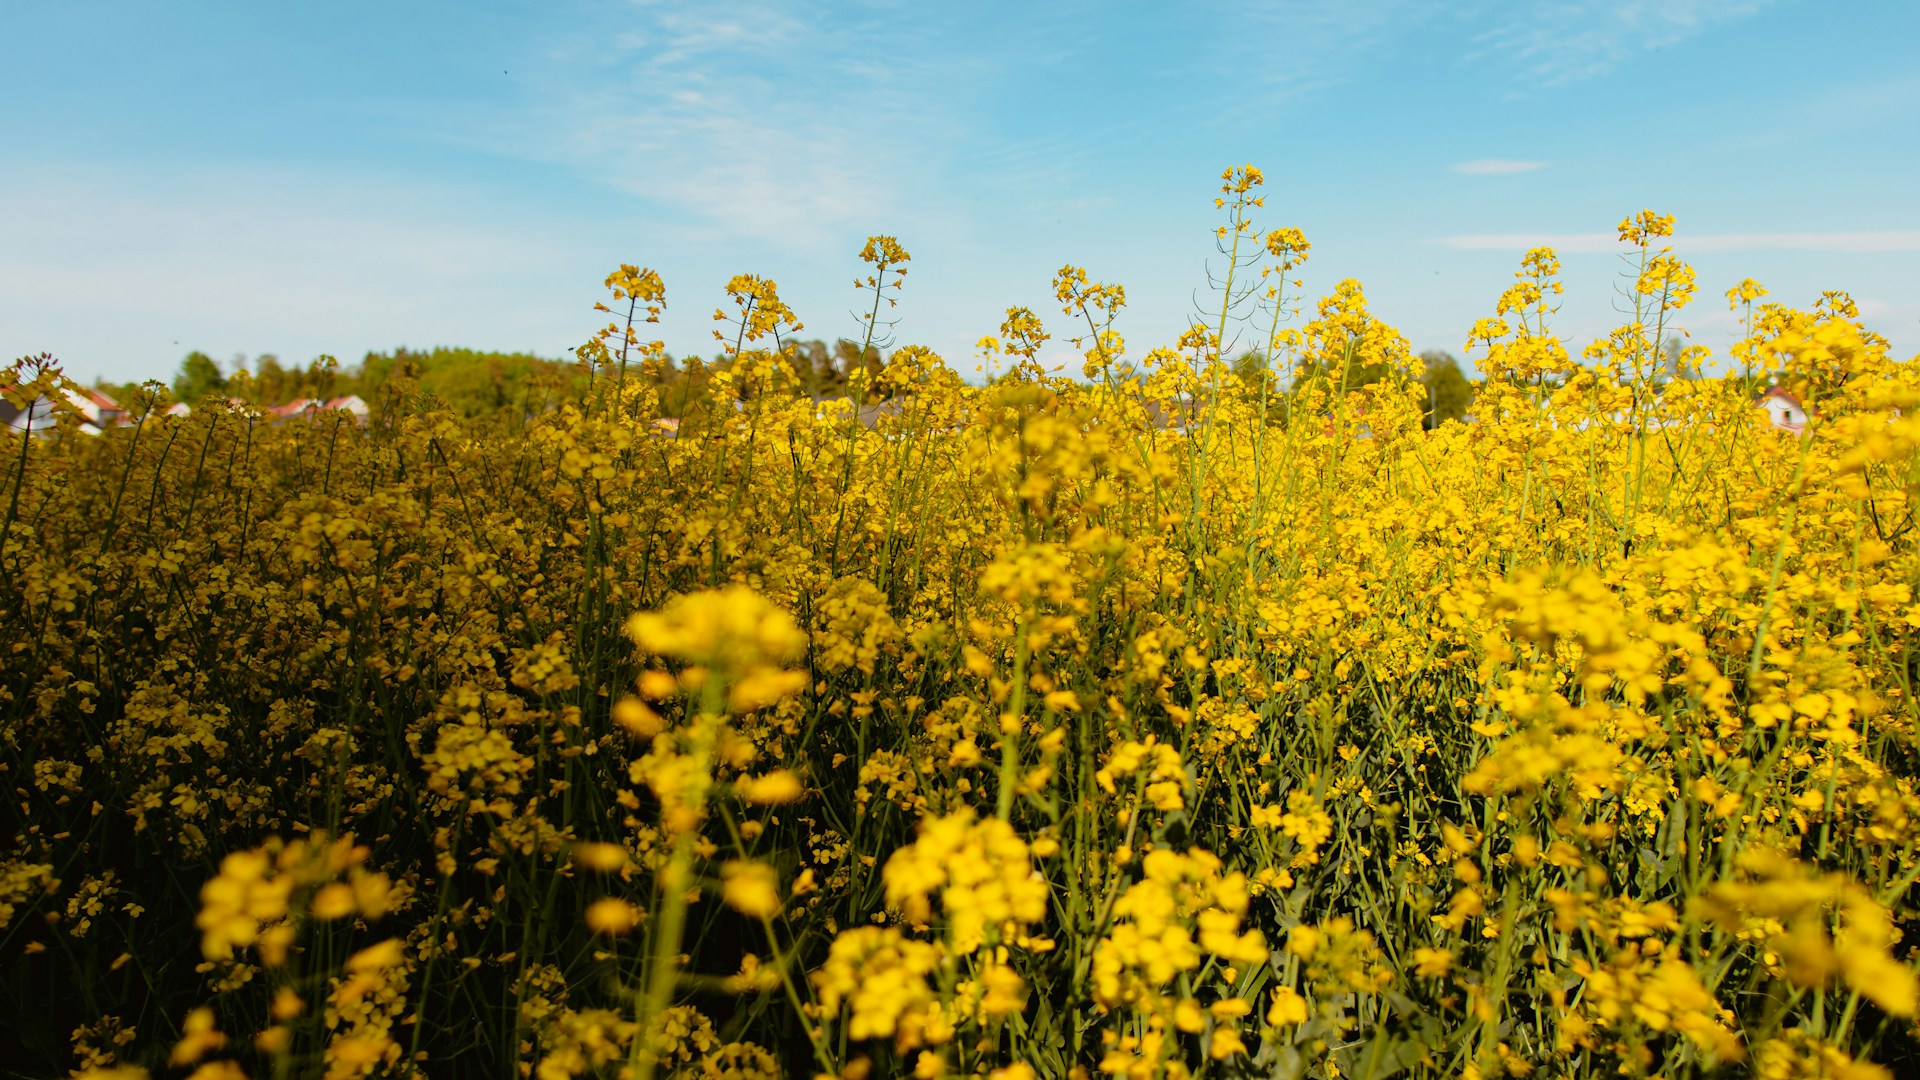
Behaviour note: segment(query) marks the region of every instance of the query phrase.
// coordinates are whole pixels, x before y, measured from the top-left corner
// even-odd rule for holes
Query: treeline
[[[224,364],[197,350],[185,357],[169,385],[174,397],[192,406],[211,394],[233,398],[264,409],[301,399],[329,400],[358,395],[376,415],[404,401],[414,407],[445,407],[466,419],[529,418],[581,397],[592,380],[587,368],[577,360],[548,358],[526,353],[443,347],[421,350],[403,348],[367,353],[357,365],[346,366],[325,355],[305,365],[286,364],[273,354],[235,357]],[[885,364],[881,350],[843,339],[832,342],[814,339],[788,343],[797,392],[823,399],[844,397],[861,366],[876,376]],[[656,385],[661,414],[694,429],[706,422],[711,375],[730,366],[730,358],[666,357],[654,364],[630,364],[625,377],[649,380]],[[1423,352],[1428,427],[1467,416],[1476,389],[1453,356],[1442,351]],[[1252,389],[1265,379],[1271,391],[1280,392],[1282,375],[1263,353],[1249,350],[1232,361],[1233,370]],[[1386,376],[1385,366],[1354,362],[1344,374],[1345,386],[1358,388]],[[138,384],[98,383],[98,388],[124,402],[135,401]],[[1341,372],[1319,373],[1337,380]]]
[[[442,405],[469,419],[508,413],[537,414],[580,392],[587,376],[575,363],[523,353],[440,347],[421,351],[403,347],[385,352],[368,352],[358,365],[346,366],[324,355],[305,365],[288,365],[271,353],[253,357],[237,356],[223,365],[198,350],[186,355],[170,383],[174,398],[193,406],[209,396],[228,397],[267,409],[301,399],[329,400],[354,395],[377,412],[400,400]],[[138,384],[100,387],[110,394],[130,399]]]
[[[367,353],[357,365],[346,366],[325,355],[303,366],[284,363],[276,355],[237,356],[222,364],[199,350],[186,355],[168,385],[175,399],[194,406],[209,396],[223,396],[267,409],[301,399],[329,400],[355,394],[377,413],[398,402],[445,407],[468,419],[537,415],[581,396],[590,384],[591,373],[579,360],[547,358],[527,353],[443,347],[421,350],[404,348]],[[821,398],[844,396],[854,374],[862,364],[877,373],[883,361],[881,352],[850,341],[805,340],[789,344],[799,391]],[[729,359],[667,356],[655,364],[631,366],[625,376],[655,382],[663,415],[699,421],[711,375],[729,366]],[[141,384],[102,382],[96,388],[123,402],[136,401]]]
[[[1436,349],[1418,354],[1425,368],[1419,380],[1426,392],[1423,426],[1430,430],[1448,421],[1465,421],[1477,389],[1451,354]],[[1385,378],[1390,372],[1389,365],[1381,362],[1368,362],[1357,356],[1348,359],[1342,372],[1337,364],[1321,365],[1308,364],[1299,371],[1299,378],[1322,378],[1350,389],[1358,389]],[[1231,366],[1236,376],[1252,391],[1257,391],[1262,381],[1267,382],[1269,394],[1282,394],[1281,373],[1267,355],[1258,350],[1249,350],[1234,358]]]

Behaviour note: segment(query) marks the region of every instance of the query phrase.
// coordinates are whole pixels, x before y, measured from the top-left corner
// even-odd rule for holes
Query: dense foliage
[[[698,386],[709,422],[667,438],[649,322],[665,304],[659,277],[630,266],[611,277],[613,324],[582,353],[578,399],[476,425],[406,387],[364,430],[341,412],[278,424],[222,404],[89,437],[24,438],[8,450],[0,547],[0,766],[10,793],[0,834],[0,1060],[20,1076],[713,1076],[1879,1076],[1920,1067],[1916,1015],[1915,581],[1920,382],[1835,294],[1807,313],[1765,303],[1750,281],[1730,294],[1751,327],[1732,364],[1795,387],[1816,413],[1804,437],[1769,429],[1739,382],[1675,378],[1664,342],[1695,285],[1655,214],[1622,223],[1634,320],[1574,364],[1546,325],[1558,287],[1552,252],[1535,251],[1472,343],[1485,379],[1470,422],[1422,428],[1433,397],[1405,343],[1347,281],[1288,329],[1304,237],[1254,231],[1258,171],[1225,177],[1221,310],[1171,348],[1132,358],[1112,328],[1125,294],[1068,266],[1055,284],[1087,360],[1080,380],[1041,370],[1042,321],[1019,309],[985,345],[1012,373],[970,389],[932,352],[907,346],[844,371],[847,400],[819,402],[793,367],[793,317],[764,278],[730,284],[726,357]],[[870,345],[907,253],[879,237],[867,247]],[[1252,325],[1277,377],[1235,378],[1220,343]],[[8,393],[30,396],[59,375],[26,363]]]
[[[359,396],[373,414],[395,409],[446,410],[465,421],[525,420],[568,403],[578,404],[590,381],[578,364],[526,354],[446,347],[418,350],[404,348],[367,353],[357,365],[345,366],[325,355],[302,367],[286,367],[276,355],[237,356],[223,366],[199,350],[186,355],[168,388],[175,399],[193,408],[210,396],[268,409],[305,399],[322,402]],[[831,344],[817,338],[782,342],[783,356],[794,379],[786,389],[822,397],[845,397],[855,371],[882,368],[881,348],[841,339]],[[661,350],[647,367],[628,374],[653,383],[660,410],[694,428],[704,424],[713,396],[705,389],[712,372],[731,366],[725,350],[709,361],[693,355],[679,361]],[[100,382],[95,387],[117,401],[141,399],[142,384]]]

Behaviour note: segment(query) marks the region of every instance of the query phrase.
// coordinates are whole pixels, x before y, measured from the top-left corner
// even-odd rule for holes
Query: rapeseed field
[[[337,411],[281,423],[219,398],[172,416],[159,390],[98,438],[67,426],[6,447],[0,540],[0,978],[9,1076],[252,1078],[1275,1077],[1890,1077],[1918,1071],[1916,659],[1920,364],[1896,361],[1840,293],[1795,310],[1748,280],[1726,294],[1747,333],[1728,357],[1669,345],[1683,307],[1710,301],[1657,213],[1622,221],[1624,325],[1574,357],[1553,333],[1560,264],[1534,250],[1469,342],[1482,379],[1468,421],[1425,427],[1421,363],[1350,280],[1303,304],[1307,237],[1266,225],[1257,168],[1222,177],[1218,307],[1171,346],[1139,351],[1114,332],[1125,291],[1069,266],[1055,280],[1061,315],[1016,309],[980,348],[1000,377],[976,387],[926,348],[878,350],[838,401],[797,394],[789,349],[800,320],[766,278],[736,277],[715,317],[721,348],[696,426],[658,392],[667,283],[635,266],[608,278],[608,328],[579,352],[581,384],[525,415],[472,423],[399,386],[363,425]],[[882,236],[860,253],[866,349],[886,337],[910,253]],[[0,379],[17,405],[60,392],[59,368],[38,359]],[[1807,407],[1804,431],[1779,431],[1751,401],[1776,384]],[[1070,338],[1085,367],[1050,371],[1038,357]],[[1259,345],[1262,370],[1229,364],[1235,343]]]

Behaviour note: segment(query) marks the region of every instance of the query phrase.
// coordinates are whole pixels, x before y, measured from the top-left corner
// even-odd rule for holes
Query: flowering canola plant
[[[697,424],[666,438],[662,346],[637,334],[666,311],[666,281],[632,265],[608,278],[615,321],[580,350],[583,383],[544,413],[464,423],[397,382],[366,428],[337,413],[279,425],[229,401],[170,416],[158,392],[98,439],[69,426],[7,444],[0,549],[0,761],[9,794],[0,852],[0,1056],[34,1074],[94,1077],[1143,1077],[1890,1077],[1920,1070],[1915,643],[1920,630],[1920,363],[1896,361],[1843,294],[1795,311],[1746,280],[1727,293],[1745,328],[1726,378],[1704,376],[1705,349],[1668,347],[1700,287],[1662,214],[1622,222],[1627,323],[1574,358],[1552,330],[1560,262],[1536,249],[1468,342],[1484,375],[1469,423],[1422,425],[1421,361],[1348,280],[1308,310],[1297,295],[1312,245],[1296,228],[1256,229],[1264,177],[1249,165],[1222,176],[1221,305],[1172,346],[1134,354],[1115,329],[1126,293],[1069,265],[1054,282],[1066,329],[1017,308],[982,347],[1004,375],[970,387],[932,350],[883,344],[910,255],[892,236],[863,249],[863,348],[837,404],[798,392],[793,313],[769,278],[739,275],[715,315],[723,351]],[[1804,434],[1771,430],[1749,400],[1769,380],[1809,406]],[[0,381],[18,406],[67,385],[54,365],[25,360]],[[1045,341],[1072,341],[1086,360],[1070,377],[1039,360]],[[1252,334],[1257,363],[1221,353]]]

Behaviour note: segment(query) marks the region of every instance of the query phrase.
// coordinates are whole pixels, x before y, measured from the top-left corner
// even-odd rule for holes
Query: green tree
[[[1420,357],[1426,366],[1421,381],[1427,392],[1427,403],[1424,425],[1429,431],[1450,420],[1463,420],[1474,396],[1472,388],[1454,357],[1444,351],[1431,350],[1420,353]]]
[[[172,382],[173,393],[181,401],[196,405],[207,395],[225,392],[228,381],[217,363],[204,353],[196,350],[186,356]]]
[[[255,358],[253,374],[254,392],[260,405],[277,406],[283,404],[294,396],[297,388],[297,372],[291,372],[281,364],[275,354],[267,353]]]
[[[1233,358],[1230,364],[1232,371],[1245,387],[1249,395],[1257,397],[1261,392],[1263,383],[1270,397],[1277,396],[1279,391],[1278,379],[1269,356],[1258,348],[1251,348]]]
[[[421,351],[401,347],[386,353],[367,352],[357,368],[338,371],[312,371],[310,394],[321,396],[357,394],[378,414],[387,408],[390,402],[417,393],[472,420],[507,415],[523,417],[554,407],[556,398],[577,394],[585,385],[585,374],[572,362],[546,359],[529,354],[442,347]]]
[[[844,393],[844,379],[836,368],[828,345],[819,338],[788,343],[791,349],[791,362],[802,390],[811,395],[822,397],[836,396]]]
[[[863,351],[861,345],[849,339],[842,338],[835,341],[832,347],[832,365],[837,383],[836,393],[844,394],[858,372],[865,370],[866,396],[869,402],[881,400],[892,395],[893,388],[886,386],[877,378],[884,367],[879,347],[870,345]]]

